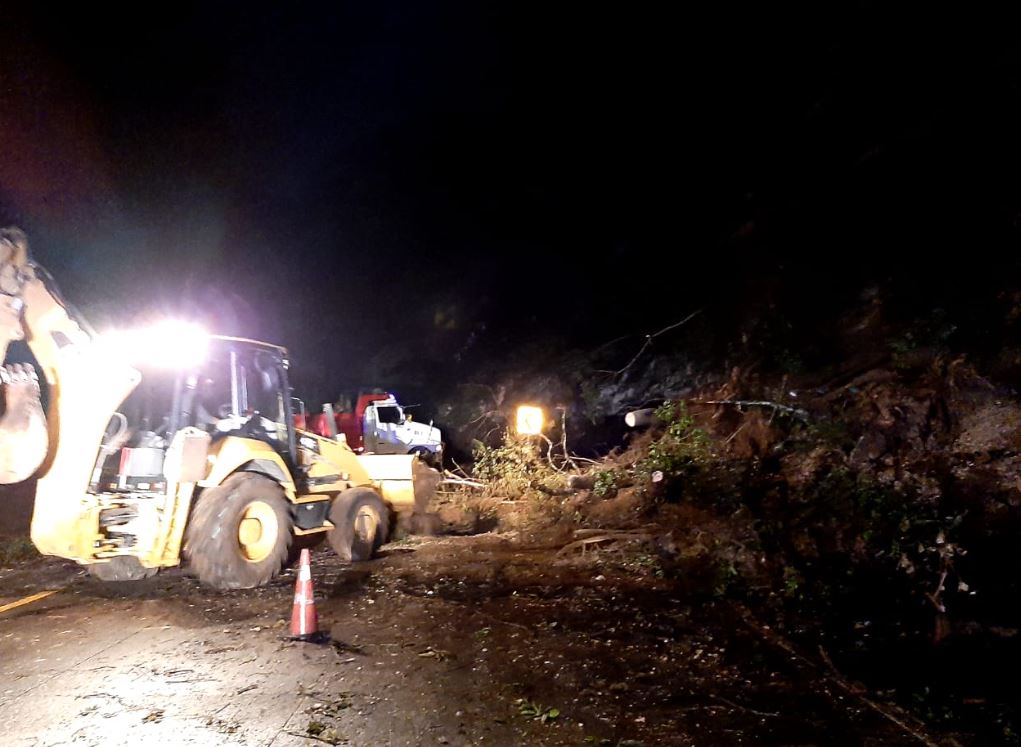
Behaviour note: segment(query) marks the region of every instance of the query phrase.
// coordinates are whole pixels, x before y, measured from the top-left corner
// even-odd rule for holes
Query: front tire
[[[227,478],[220,486],[203,491],[194,507],[186,532],[185,552],[193,571],[203,583],[221,589],[243,589],[264,585],[279,573],[287,558],[292,538],[291,521],[284,492],[276,482],[259,474],[238,473]]]
[[[375,491],[369,488],[351,488],[339,494],[331,507],[329,518],[335,527],[329,531],[328,538],[332,547],[339,557],[349,562],[359,562],[369,560],[387,539],[389,526],[389,512],[383,501]]]

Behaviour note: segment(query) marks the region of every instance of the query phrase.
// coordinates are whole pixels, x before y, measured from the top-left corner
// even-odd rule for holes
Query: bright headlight
[[[184,369],[196,367],[206,359],[209,337],[205,330],[197,324],[174,320],[165,320],[147,327],[115,331],[101,335],[100,344],[109,349],[109,354],[127,359],[131,364],[143,367],[176,368]]]

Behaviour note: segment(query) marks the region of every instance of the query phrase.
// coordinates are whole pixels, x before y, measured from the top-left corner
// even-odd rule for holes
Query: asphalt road
[[[18,747],[168,745],[477,745],[882,745],[918,744],[916,740],[727,615],[725,607],[682,600],[666,582],[596,557],[564,558],[554,548],[526,547],[503,536],[428,538],[386,547],[382,559],[349,567],[325,550],[312,554],[320,627],[331,636],[325,645],[287,640],[295,576],[291,570],[266,588],[234,592],[212,592],[177,570],[134,585],[108,587],[69,563],[39,558],[0,572],[0,608],[48,589],[57,592],[0,613],[0,744]]]
[[[473,744],[459,729],[460,706],[443,704],[443,691],[433,687],[431,670],[442,668],[446,655],[390,635],[387,625],[402,629],[396,621],[372,621],[372,644],[363,645],[359,612],[375,603],[370,597],[337,605],[351,579],[362,594],[366,570],[344,568],[328,552],[316,555],[320,581],[340,586],[332,604],[342,615],[320,611],[323,632],[335,634],[326,644],[294,642],[287,637],[293,592],[293,572],[265,589],[226,593],[208,591],[178,571],[125,587],[111,587],[91,579],[69,564],[49,561],[0,574],[0,609],[42,589],[60,589],[56,593],[0,613],[0,719],[5,728],[4,745],[207,745],[227,743],[270,746],[325,743],[378,745]],[[518,734],[504,734],[489,743],[517,743]],[[405,617],[423,613],[410,598]],[[331,606],[320,587],[318,607]]]
[[[222,622],[210,619],[192,602],[160,596],[153,598],[107,598],[79,582],[75,587],[6,613],[0,620],[0,723],[4,723],[4,745],[205,744],[234,741],[243,744],[279,745],[309,742],[288,732],[304,733],[308,722],[301,709],[313,705],[310,694],[344,678],[331,647],[297,645],[277,639],[275,627],[263,632],[257,616]]]

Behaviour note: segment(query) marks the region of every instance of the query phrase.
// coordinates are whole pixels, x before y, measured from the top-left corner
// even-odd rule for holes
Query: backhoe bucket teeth
[[[36,472],[46,457],[48,449],[48,434],[46,421],[40,399],[40,387],[34,368],[29,364],[14,364],[0,367],[0,380],[3,390],[4,410],[0,420],[0,484],[10,484],[26,480]]]

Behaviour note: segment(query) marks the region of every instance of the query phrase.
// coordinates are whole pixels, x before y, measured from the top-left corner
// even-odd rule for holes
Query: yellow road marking
[[[29,604],[42,599],[59,592],[63,589],[55,589],[37,593],[23,598],[19,600],[0,606],[0,613],[2,613],[21,606]]]

